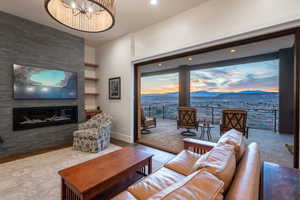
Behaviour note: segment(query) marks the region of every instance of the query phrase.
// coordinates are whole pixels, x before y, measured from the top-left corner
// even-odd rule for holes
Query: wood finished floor
[[[160,161],[161,163],[165,163],[169,161],[170,160],[175,157],[175,154],[164,151],[144,145],[135,143],[136,144],[131,144],[117,140],[113,139],[112,138],[111,143],[122,147],[127,146],[134,146],[138,148],[140,150],[154,155],[153,158],[154,159]]]

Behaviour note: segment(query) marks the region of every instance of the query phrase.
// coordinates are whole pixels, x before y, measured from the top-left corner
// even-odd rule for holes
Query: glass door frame
[[[144,65],[152,64],[162,62],[169,60],[174,59],[191,56],[199,54],[233,47],[262,41],[290,35],[294,35],[295,39],[295,71],[294,84],[295,86],[293,98],[294,98],[294,123],[293,129],[294,141],[294,150],[295,148],[294,157],[294,167],[299,169],[299,135],[300,119],[299,115],[300,111],[300,90],[300,52],[300,27],[295,27],[288,29],[282,30],[266,34],[256,36],[249,38],[226,43],[220,44],[213,46],[199,49],[191,51],[168,56],[151,60],[139,62],[133,64],[134,70],[134,123],[133,121],[134,131],[133,135],[134,137],[134,142],[138,142],[138,136],[140,128],[140,116],[139,112],[140,106],[140,84],[141,80],[140,71],[140,67]]]

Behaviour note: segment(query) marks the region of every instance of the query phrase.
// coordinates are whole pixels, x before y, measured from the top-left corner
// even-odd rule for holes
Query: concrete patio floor
[[[261,152],[261,156],[262,160],[279,164],[285,166],[289,167],[293,167],[293,155],[289,152],[285,146],[285,144],[293,144],[293,135],[280,134],[269,130],[253,129],[249,129],[249,137],[246,141],[247,145],[254,141],[260,145]],[[150,129],[151,133],[146,135],[142,135],[141,139],[138,141],[143,144],[147,145],[163,150],[174,153],[178,153],[183,150],[183,146],[182,139],[186,137],[180,134],[183,129],[177,130],[176,120],[158,119],[157,124],[157,128]],[[211,132],[213,142],[217,142],[220,136],[219,131],[219,126],[215,125]],[[200,139],[200,131],[198,131],[197,136],[191,137],[196,139]],[[204,140],[208,140],[206,136]]]

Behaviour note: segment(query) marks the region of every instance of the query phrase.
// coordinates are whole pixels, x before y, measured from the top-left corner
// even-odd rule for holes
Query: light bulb
[[[150,0],[150,4],[153,5],[157,5],[158,3],[158,1],[156,0]]]
[[[88,12],[91,12],[89,13],[93,12],[93,9],[91,7],[88,7]]]
[[[71,4],[71,8],[75,9],[76,7],[76,3],[72,1]]]

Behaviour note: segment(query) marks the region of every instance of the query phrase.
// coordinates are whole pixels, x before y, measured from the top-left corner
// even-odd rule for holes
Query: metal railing
[[[252,128],[272,130],[277,133],[278,127],[278,109],[250,109],[242,108],[248,112],[247,118],[247,127]],[[165,119],[169,119],[176,120],[177,116],[177,110],[178,104],[150,104],[148,105],[141,105],[144,109],[145,115],[149,117],[153,117]],[[205,121],[203,120],[209,121],[213,124],[219,124],[221,120],[221,113],[223,109],[229,109],[224,107],[202,106],[191,106],[197,108],[197,116],[200,121]],[[229,108],[232,109],[234,108]]]

